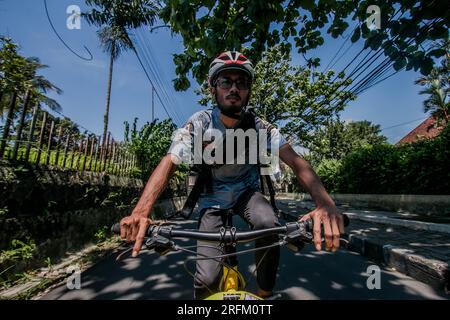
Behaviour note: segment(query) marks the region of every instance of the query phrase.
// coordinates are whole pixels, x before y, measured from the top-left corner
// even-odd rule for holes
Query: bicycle
[[[303,248],[306,243],[311,243],[313,239],[311,231],[313,230],[313,220],[303,221],[289,222],[279,227],[247,231],[237,231],[236,227],[232,226],[232,216],[228,211],[227,224],[217,232],[212,232],[192,230],[187,229],[177,230],[170,226],[158,225],[152,225],[148,227],[146,234],[148,239],[145,242],[145,247],[149,250],[154,250],[161,255],[164,255],[171,251],[183,251],[196,255],[196,252],[175,244],[171,239],[180,238],[217,243],[218,242],[223,250],[223,254],[207,257],[197,257],[187,259],[184,263],[184,267],[191,276],[196,277],[187,269],[187,262],[203,259],[216,259],[223,267],[223,272],[219,287],[219,291],[208,296],[205,300],[264,300],[264,299],[252,293],[245,290],[247,284],[244,277],[237,267],[237,255],[271,248],[277,246],[286,246],[294,252],[298,252]],[[236,244],[253,241],[261,237],[269,236],[272,235],[280,235],[279,241],[270,245],[263,247],[238,251],[236,249]],[[120,234],[120,224],[117,223],[111,227],[111,231],[116,234]],[[348,216],[344,215],[344,225],[348,227],[349,221]]]

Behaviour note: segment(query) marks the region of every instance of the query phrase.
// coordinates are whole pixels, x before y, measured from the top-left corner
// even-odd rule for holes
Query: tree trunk
[[[27,90],[24,101],[23,109],[22,111],[20,120],[18,126],[16,140],[14,146],[12,155],[12,159],[16,160],[17,155],[20,143],[22,132],[26,114],[28,107],[31,95],[30,90]]]
[[[2,159],[6,148],[7,140],[8,139],[10,126],[12,125],[16,103],[17,97],[17,93],[18,92],[14,91],[10,101],[7,118],[3,130],[2,138],[0,142],[0,159]]]
[[[107,91],[106,108],[104,116],[104,125],[101,154],[103,155],[101,157],[103,160],[105,143],[108,129],[109,111],[110,106],[111,86],[112,82],[114,57],[114,44],[115,46],[114,42],[112,46],[113,48],[110,56],[109,75]]]
[[[33,140],[35,127],[37,119],[38,114],[39,104],[34,105],[33,114],[31,125],[27,141],[25,156],[24,161],[28,162],[31,148],[31,143]]]

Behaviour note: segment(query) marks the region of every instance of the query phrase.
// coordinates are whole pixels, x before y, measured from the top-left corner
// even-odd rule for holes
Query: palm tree
[[[415,81],[415,84],[426,87],[418,93],[421,94],[426,94],[430,96],[423,102],[424,110],[426,112],[431,112],[432,116],[437,119],[438,125],[442,120],[446,125],[450,120],[450,103],[448,100],[450,89],[450,80],[449,76],[450,72],[450,42],[448,40],[440,42],[439,47],[446,50],[446,54],[439,67],[434,68],[428,76],[422,76]]]
[[[29,84],[30,88],[33,89],[33,96],[38,103],[43,103],[52,110],[60,112],[62,109],[60,105],[55,99],[49,98],[46,94],[53,91],[61,95],[63,91],[58,87],[41,75],[36,74],[40,68],[41,69],[48,68],[48,65],[41,64],[38,58],[33,57],[27,59],[29,63],[30,67],[32,71],[32,77],[30,77]]]
[[[159,9],[158,1],[150,0],[85,0],[86,4],[92,7],[90,12],[82,14],[90,24],[99,27],[98,34],[101,45],[104,51],[109,54],[109,73],[107,89],[106,106],[104,117],[104,124],[102,140],[104,146],[108,129],[111,89],[114,61],[120,56],[121,52],[131,49],[135,50],[127,29],[140,27],[144,25],[151,25],[155,22]]]
[[[35,105],[39,105],[42,103],[48,106],[52,110],[60,112],[62,108],[59,103],[55,100],[46,96],[47,92],[54,91],[58,94],[62,94],[62,90],[41,75],[37,75],[37,71],[40,69],[49,67],[47,65],[41,64],[38,58],[33,57],[31,58],[27,58],[28,64],[28,68],[30,69],[29,78],[26,82],[25,88],[26,90],[25,96],[23,100],[23,106],[16,134],[16,141],[13,150],[12,158],[15,160],[19,146],[19,140],[21,140],[22,131],[25,121],[25,117],[28,111],[29,104]]]
[[[2,157],[6,146],[6,144],[17,108],[16,108],[18,100],[23,104],[22,115],[19,122],[18,133],[21,133],[23,122],[28,106],[31,101],[38,104],[43,102],[53,110],[61,111],[61,106],[53,99],[46,96],[49,91],[56,91],[59,95],[63,91],[42,76],[37,74],[38,70],[49,66],[41,64],[38,58],[34,57],[28,58],[24,58],[17,53],[18,47],[11,39],[2,37],[0,40],[2,44],[0,51],[0,72],[2,76],[0,87],[0,96],[9,98],[8,108],[4,108],[6,104],[1,104],[2,108],[0,111],[2,115],[7,112],[6,120],[3,128],[2,139],[0,142],[0,157]]]

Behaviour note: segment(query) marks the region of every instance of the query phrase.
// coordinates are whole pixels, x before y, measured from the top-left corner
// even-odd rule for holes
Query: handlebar
[[[161,236],[168,239],[175,238],[186,238],[195,240],[199,240],[215,242],[220,242],[226,244],[239,243],[253,241],[259,238],[271,235],[285,234],[292,237],[295,236],[296,240],[301,237],[301,240],[310,242],[312,239],[311,233],[313,229],[313,220],[306,220],[308,221],[289,222],[282,226],[278,227],[248,231],[237,231],[235,227],[225,229],[223,227],[218,231],[214,232],[190,230],[177,230],[169,226],[160,226],[150,225],[146,233],[147,237],[152,238],[152,237]],[[120,224],[117,223],[112,226],[111,231],[116,234],[120,234]],[[348,226],[349,222],[348,216],[344,215],[344,226]]]

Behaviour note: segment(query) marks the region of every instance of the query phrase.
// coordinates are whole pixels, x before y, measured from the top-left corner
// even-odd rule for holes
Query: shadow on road
[[[430,287],[401,274],[381,268],[381,289],[369,290],[366,284],[369,276],[366,272],[368,267],[375,264],[358,254],[343,250],[334,254],[326,252],[314,252],[312,246],[308,246],[300,253],[294,253],[284,247],[281,251],[280,265],[277,280],[276,291],[281,294],[282,299],[440,299],[448,297],[437,293]],[[144,251],[136,258],[129,257],[120,262],[115,262],[117,252],[81,274],[81,290],[69,290],[64,283],[41,298],[43,299],[108,300],[121,299],[193,299],[193,280],[186,272],[183,267],[184,260],[192,255],[181,252],[173,252],[161,257],[155,253]],[[251,275],[254,268],[254,254],[247,254],[239,257],[239,267],[249,282],[248,289],[253,292],[256,287],[255,277]],[[181,223],[183,227],[195,229],[196,225],[194,221]],[[179,245],[193,245],[193,241],[181,240],[176,240]],[[250,248],[254,245],[249,243],[244,245],[240,245],[239,249]],[[238,222],[236,227],[245,228],[245,224]],[[190,270],[194,272],[194,264],[189,264]]]

